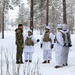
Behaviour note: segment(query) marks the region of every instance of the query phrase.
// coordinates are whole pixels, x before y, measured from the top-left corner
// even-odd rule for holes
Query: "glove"
[[[41,40],[37,39],[37,43],[38,42]]]
[[[41,44],[40,46],[42,49],[43,44]]]
[[[51,49],[54,47],[53,43],[52,45],[51,43]]]
[[[69,42],[68,47],[72,47],[72,46]]]

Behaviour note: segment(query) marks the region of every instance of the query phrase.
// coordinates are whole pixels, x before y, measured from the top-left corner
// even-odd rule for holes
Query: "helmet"
[[[27,31],[32,33],[32,30],[30,29]]]
[[[62,24],[58,24],[57,27],[58,28],[62,28]]]
[[[46,29],[50,30],[50,27],[48,26],[46,26]]]
[[[61,29],[66,30],[67,30],[67,24],[62,24],[62,26],[63,28]]]

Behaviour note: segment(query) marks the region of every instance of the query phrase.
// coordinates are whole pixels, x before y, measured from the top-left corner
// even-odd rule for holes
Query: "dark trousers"
[[[21,50],[17,49],[16,56],[16,62],[22,62],[22,57],[23,49],[19,49]]]

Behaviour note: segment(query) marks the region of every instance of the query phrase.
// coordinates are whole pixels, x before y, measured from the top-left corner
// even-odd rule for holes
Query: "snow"
[[[40,47],[40,43],[36,44],[34,48],[33,61],[30,65],[30,68],[34,68],[35,69],[36,64],[37,66],[37,62],[38,60],[38,65],[39,71],[41,74],[42,75],[67,75],[65,74],[70,75],[75,75],[75,49],[74,51],[75,47],[75,35],[71,35],[72,40],[72,44],[73,44],[72,48],[70,48],[69,57],[68,64],[70,64],[66,67],[64,67],[57,69],[54,68],[55,64],[56,66],[55,56],[55,52],[53,48],[52,55],[52,59],[50,64],[42,64],[43,58],[43,51]],[[20,68],[20,75],[23,75],[23,70],[28,68],[24,67],[29,65],[25,65],[27,64],[25,62],[22,66],[21,64],[20,66],[15,64],[15,65],[14,66],[11,64],[13,64],[12,60],[14,60],[14,64],[16,61],[16,52],[15,37],[15,31],[5,31],[5,39],[1,39],[1,33],[0,36],[0,65],[1,64],[1,58],[2,56],[2,64],[3,65],[1,65],[0,66],[0,75],[1,75],[1,67],[2,66],[3,72],[3,75],[9,75],[6,70],[7,66],[6,61],[7,61],[5,57],[6,54],[6,58],[7,56],[9,63],[9,67],[10,65],[9,70],[11,75],[13,74],[14,75],[13,72],[14,71],[16,70],[17,72],[17,69],[13,67],[16,67],[18,68],[19,66]],[[40,38],[41,36],[39,31],[35,30],[34,31],[34,35],[36,38]],[[24,60],[24,54],[23,56],[23,62]],[[24,37],[25,35],[26,31],[25,33],[24,31]],[[11,69],[14,68],[14,70]]]

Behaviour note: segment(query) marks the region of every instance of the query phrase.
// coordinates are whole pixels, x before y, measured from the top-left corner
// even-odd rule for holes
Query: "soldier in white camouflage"
[[[25,36],[24,41],[24,52],[25,62],[30,62],[31,64],[32,60],[32,56],[34,52],[34,45],[38,43],[37,42],[41,41],[40,40],[35,38],[32,33],[32,30],[28,30],[28,34],[29,35]]]
[[[52,50],[54,42],[54,36],[50,31],[50,27],[48,26],[46,26],[45,32],[42,36],[41,41],[41,48],[43,48],[43,61],[44,59],[43,63],[45,64],[46,63],[50,63],[50,62],[52,58]]]

